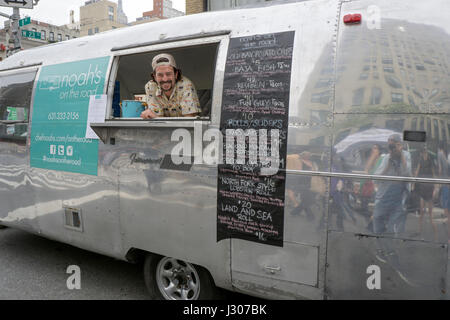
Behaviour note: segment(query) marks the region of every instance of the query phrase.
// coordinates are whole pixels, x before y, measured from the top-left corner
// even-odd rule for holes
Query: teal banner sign
[[[88,115],[90,96],[104,93],[105,78],[110,57],[92,59],[42,67],[36,90],[32,118],[30,157],[30,167],[97,175],[98,159],[98,139],[85,139]]]

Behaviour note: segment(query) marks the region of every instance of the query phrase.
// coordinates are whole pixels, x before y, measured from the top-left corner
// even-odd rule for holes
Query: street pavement
[[[0,300],[145,300],[149,299],[143,278],[142,264],[132,264],[87,251],[65,244],[53,241],[16,229],[0,229]],[[71,274],[65,273],[70,265],[76,265],[80,267],[81,273],[81,289],[68,290],[66,283]],[[239,299],[247,297],[236,293],[226,292],[225,299]]]

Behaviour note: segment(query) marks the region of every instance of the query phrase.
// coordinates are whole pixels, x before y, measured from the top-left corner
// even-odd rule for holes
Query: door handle
[[[281,271],[281,267],[277,266],[264,266],[264,269],[268,270],[271,274],[275,274],[275,272],[277,272]]]

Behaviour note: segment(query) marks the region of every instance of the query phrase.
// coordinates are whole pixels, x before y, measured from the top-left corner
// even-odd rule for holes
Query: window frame
[[[35,64],[37,65],[32,65],[16,68],[4,70],[0,70],[0,77],[3,76],[13,75],[21,73],[35,72],[35,74],[31,88],[31,92],[30,99],[29,103],[27,104],[28,114],[27,119],[21,120],[4,120],[0,119],[0,124],[10,125],[21,124],[26,124],[28,129],[27,130],[27,134],[25,139],[20,139],[16,138],[13,140],[23,140],[23,143],[28,143],[31,131],[30,126],[32,119],[32,110],[36,87],[37,85],[37,79],[39,79],[40,72],[41,68],[40,69],[41,64]],[[3,140],[7,138],[2,137]]]
[[[218,69],[223,70],[225,67],[230,36],[228,33],[221,35],[215,35],[199,38],[195,38],[177,41],[173,40],[166,42],[131,48],[127,48],[113,51],[113,60],[110,72],[107,91],[107,108],[105,118],[105,123],[111,123],[107,126],[120,126],[124,125],[134,127],[138,127],[143,125],[148,126],[161,126],[161,124],[167,125],[173,127],[182,127],[189,123],[195,123],[200,122],[204,124],[215,123],[219,123],[221,102],[223,87],[223,75],[221,80],[220,75],[215,71]],[[216,43],[217,49],[211,94],[211,101],[212,99],[210,114],[208,117],[188,117],[184,118],[174,117],[163,117],[157,119],[132,121],[125,119],[112,118],[112,105],[115,81],[118,73],[120,57],[137,54],[148,53],[165,50],[173,50],[198,47],[204,45],[210,45]]]

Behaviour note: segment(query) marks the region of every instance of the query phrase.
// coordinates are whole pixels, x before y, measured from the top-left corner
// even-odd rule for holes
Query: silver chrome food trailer
[[[271,299],[333,299],[448,298],[448,213],[446,199],[448,176],[447,150],[450,142],[450,3],[446,0],[413,1],[321,0],[300,2],[290,1],[272,6],[198,14],[134,26],[23,51],[0,63],[0,223],[118,259],[136,261],[145,257],[145,281],[152,296],[169,299],[200,299],[214,293],[214,286]],[[203,132],[238,123],[249,127],[259,115],[258,128],[273,129],[272,122],[281,127],[281,169],[274,184],[265,176],[263,187],[272,186],[257,197],[237,168],[226,173],[216,165],[203,162],[177,165],[170,156],[179,142],[172,135],[176,128],[201,138]],[[139,99],[151,74],[151,58],[162,51],[173,54],[183,73],[195,83],[202,110],[201,117],[146,120],[120,118],[119,101]],[[407,170],[394,175],[376,169],[381,162],[390,160],[389,138],[400,135]],[[89,118],[97,100],[106,115],[101,118]],[[85,138],[90,127],[100,139]],[[389,200],[380,194],[388,188]],[[243,100],[235,99],[244,92],[248,96]],[[424,173],[425,163],[434,169]],[[231,118],[241,111],[242,119]],[[422,155],[425,146],[429,159]]]

